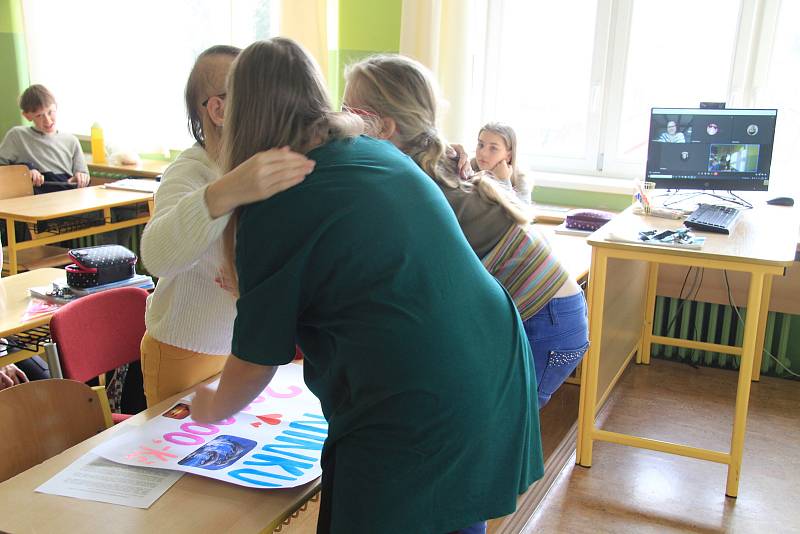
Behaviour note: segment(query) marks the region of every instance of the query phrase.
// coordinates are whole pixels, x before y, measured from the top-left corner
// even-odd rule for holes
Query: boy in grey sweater
[[[57,104],[53,95],[46,87],[37,84],[31,86],[22,93],[19,103],[23,115],[33,126],[16,126],[9,130],[0,144],[0,165],[24,164],[30,168],[36,194],[62,190],[67,183],[79,187],[87,187],[90,182],[89,171],[79,141],[74,135],[58,131],[56,127]],[[117,243],[128,246],[132,232],[129,227],[119,230],[98,235],[96,239],[96,244],[112,244]],[[113,220],[128,218],[136,214],[128,208],[113,208],[112,213]],[[102,223],[102,216],[98,214],[82,217],[92,224]],[[39,223],[39,231],[45,231],[50,223]]]
[[[31,170],[33,185],[39,187],[45,182],[65,182],[82,187],[88,186],[90,179],[88,169],[79,142],[75,136],[67,133],[59,132],[56,127],[57,104],[51,92],[42,85],[33,85],[24,91],[20,98],[20,106],[24,117],[33,123],[33,127],[17,126],[7,132],[0,146],[0,165],[26,164]]]

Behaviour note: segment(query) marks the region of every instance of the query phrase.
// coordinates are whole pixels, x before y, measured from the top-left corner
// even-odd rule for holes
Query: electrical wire
[[[735,313],[741,326],[744,327],[745,323],[740,313],[733,300],[732,293],[727,274],[727,270],[723,270],[723,273],[726,286],[729,304]],[[766,348],[762,348],[763,352],[767,354],[775,363],[791,375],[797,378],[800,378],[800,374],[796,373],[785,365],[776,357],[769,352]]]
[[[695,272],[694,277],[685,298],[683,292],[690,274],[695,270],[695,267],[689,267],[679,292],[679,297],[680,303],[669,323],[665,331],[666,335],[669,336],[673,325],[677,319],[681,315],[681,311],[686,302],[693,300],[698,294],[703,278],[704,268],[701,269]],[[694,327],[697,328],[696,321],[696,317]],[[674,332],[673,332],[671,337],[675,337]]]

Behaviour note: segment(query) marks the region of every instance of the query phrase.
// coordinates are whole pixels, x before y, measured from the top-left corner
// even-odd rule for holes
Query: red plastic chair
[[[86,382],[124,365],[140,360],[140,343],[145,331],[145,309],[148,293],[145,289],[127,287],[108,290],[75,300],[56,311],[50,321],[50,334],[57,347],[63,378]],[[131,416],[117,413],[111,415],[116,423]]]

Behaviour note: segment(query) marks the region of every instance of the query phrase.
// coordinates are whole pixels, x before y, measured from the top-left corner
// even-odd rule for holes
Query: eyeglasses
[[[343,103],[342,106],[342,111],[345,112],[350,113],[364,117],[377,118],[380,116],[376,113],[368,110],[349,106]]]
[[[221,94],[213,95],[209,97],[201,103],[202,108],[203,107],[207,107],[207,105],[211,98],[216,97],[221,99],[224,100],[226,96],[226,93],[219,93]]]

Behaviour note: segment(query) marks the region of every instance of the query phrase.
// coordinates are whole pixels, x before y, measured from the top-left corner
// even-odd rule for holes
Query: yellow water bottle
[[[96,164],[103,164],[106,162],[106,158],[104,140],[103,131],[99,123],[94,123],[91,128],[91,142],[92,162]]]

